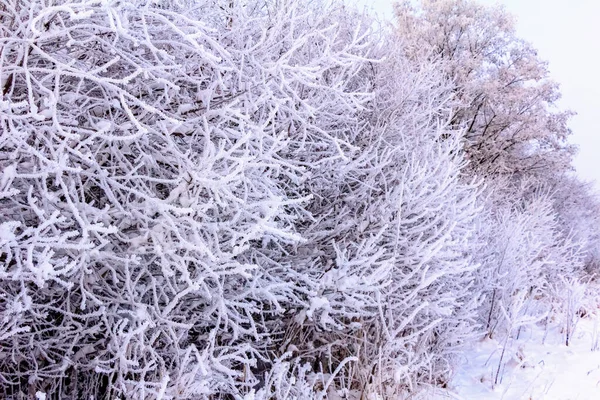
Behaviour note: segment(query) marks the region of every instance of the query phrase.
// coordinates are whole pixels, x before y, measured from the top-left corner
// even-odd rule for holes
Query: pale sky
[[[574,110],[578,115],[572,118],[570,125],[573,132],[570,142],[579,146],[579,152],[575,159],[575,165],[578,175],[585,180],[596,180],[596,188],[600,190],[600,0],[477,0],[484,4],[501,4],[517,18],[517,30],[520,37],[530,42],[538,49],[540,57],[548,62],[552,78],[560,84],[563,97],[559,104],[560,108]],[[392,15],[392,0],[358,0],[358,3],[374,9],[381,17],[387,18]]]

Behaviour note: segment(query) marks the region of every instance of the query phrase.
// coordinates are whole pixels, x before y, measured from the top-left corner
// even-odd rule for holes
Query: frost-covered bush
[[[279,333],[277,321],[290,304],[301,307],[306,289],[285,277],[289,264],[271,261],[262,249],[281,249],[303,242],[295,223],[310,195],[294,188],[310,177],[299,155],[345,146],[332,133],[370,96],[367,86],[350,86],[366,55],[364,29],[345,30],[333,22],[343,10],[310,8],[301,12],[296,2],[201,2],[193,5],[145,2],[76,2],[6,1],[2,2],[1,51],[2,88],[0,152],[1,180],[1,270],[0,380],[6,397],[38,390],[64,397],[123,396],[129,398],[239,396],[261,385],[260,371],[268,368]]]
[[[470,261],[472,220],[476,214],[475,201],[477,185],[463,183],[460,175],[463,165],[459,142],[446,125],[448,87],[433,65],[414,65],[403,57],[401,48],[393,44],[392,39],[380,48],[386,55],[385,61],[372,65],[372,77],[376,93],[367,110],[360,114],[360,123],[343,133],[344,146],[326,159],[309,158],[310,164],[323,163],[325,167],[313,169],[305,186],[314,198],[307,208],[311,213],[301,232],[306,241],[291,258],[295,271],[310,279],[309,304],[290,320],[285,339],[319,369],[333,374],[348,357],[358,357],[358,362],[346,363],[343,371],[338,371],[338,387],[391,396],[399,388],[413,388],[420,383],[444,378],[448,374],[451,356],[473,331],[474,313],[477,296],[470,290],[475,264]]]
[[[597,277],[600,266],[600,200],[592,184],[582,182],[574,176],[565,174],[556,177],[547,184],[552,190],[552,198],[559,222],[559,227],[564,235],[568,235],[581,244],[584,255],[585,271],[590,277]]]
[[[534,324],[559,319],[565,330],[567,344],[576,324],[575,314],[580,306],[584,289],[579,280],[583,265],[581,243],[569,236],[565,236],[554,208],[552,196],[546,191],[534,186],[529,181],[522,181],[520,185],[509,182],[496,182],[490,186],[494,189],[487,193],[485,211],[479,217],[478,237],[486,244],[474,257],[481,265],[476,274],[475,290],[483,295],[478,321],[485,335],[500,340],[503,346],[498,364],[494,368],[493,377],[495,384],[501,382],[506,360],[506,351],[514,339],[518,339],[523,329]]]
[[[551,197],[545,192],[534,194],[521,193],[516,197],[519,201],[509,200],[497,202],[488,216],[489,219],[482,235],[487,237],[487,245],[478,258],[482,265],[478,274],[478,284],[486,295],[486,299],[482,305],[480,313],[480,320],[489,335],[516,335],[520,327],[540,320],[545,317],[562,303],[567,294],[564,277],[569,276],[573,278],[579,276],[582,266],[581,244],[564,235],[559,226],[559,222],[553,208]]]

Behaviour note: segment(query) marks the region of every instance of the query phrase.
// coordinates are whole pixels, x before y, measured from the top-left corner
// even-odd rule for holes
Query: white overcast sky
[[[579,152],[575,160],[575,165],[578,175],[585,180],[596,180],[596,189],[600,189],[600,0],[477,0],[484,4],[501,4],[517,18],[517,29],[519,36],[533,44],[538,50],[541,58],[548,61],[552,78],[560,84],[563,97],[559,104],[562,109],[569,109],[578,113],[569,123],[573,133],[570,141],[579,146]],[[392,0],[357,0],[357,2],[375,10],[381,17],[388,18],[392,15]]]

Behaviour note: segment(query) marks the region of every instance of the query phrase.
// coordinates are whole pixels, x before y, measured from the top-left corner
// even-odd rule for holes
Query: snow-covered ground
[[[555,325],[546,330],[544,326],[534,326],[522,331],[519,340],[510,340],[503,358],[498,384],[494,384],[503,346],[503,339],[494,340],[486,339],[475,344],[464,353],[463,360],[449,386],[448,390],[429,397],[437,400],[450,399],[476,400],[481,399],[576,400],[589,400],[600,399],[600,346],[599,342],[600,316],[594,315],[579,320],[573,339],[568,348],[564,343],[564,335],[560,327]]]

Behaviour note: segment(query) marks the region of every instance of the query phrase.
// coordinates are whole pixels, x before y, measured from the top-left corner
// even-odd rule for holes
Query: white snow
[[[329,302],[327,298],[325,297],[313,297],[311,300],[310,308],[306,312],[306,314],[311,320],[315,311],[321,308],[327,309],[329,306]]]
[[[0,244],[3,244],[11,242],[15,240],[16,236],[14,233],[14,229],[20,225],[20,223],[16,221],[5,222],[0,224]]]
[[[509,339],[497,385],[494,383],[502,350],[503,338],[495,340],[487,339],[477,342],[463,354],[463,360],[449,386],[449,391],[436,394],[435,399],[486,399],[493,400],[532,399],[559,400],[578,399],[583,400],[600,399],[600,352],[598,334],[600,315],[591,315],[579,320],[573,339],[568,348],[564,343],[564,333],[560,326],[552,325],[546,330],[543,325],[539,324],[522,331],[519,340]]]

